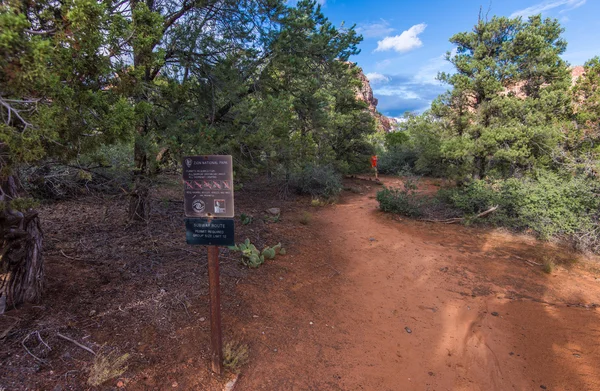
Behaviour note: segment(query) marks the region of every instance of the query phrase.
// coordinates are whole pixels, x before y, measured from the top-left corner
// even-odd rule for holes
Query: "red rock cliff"
[[[393,126],[396,122],[396,120],[387,117],[378,112],[377,109],[378,100],[373,96],[373,92],[369,81],[360,67],[358,76],[362,83],[362,85],[357,92],[357,99],[358,99],[367,103],[369,111],[371,112],[376,121],[378,130],[385,132],[390,132]]]

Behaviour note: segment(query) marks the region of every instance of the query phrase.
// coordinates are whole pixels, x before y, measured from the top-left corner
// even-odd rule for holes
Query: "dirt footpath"
[[[246,186],[236,197],[238,212],[255,216],[252,224],[235,223],[238,242],[248,238],[260,248],[282,242],[288,252],[252,270],[240,264],[240,254],[221,249],[221,287],[224,342],[248,345],[249,361],[243,368],[233,391],[480,390],[600,390],[600,261],[583,258],[557,246],[497,230],[405,220],[378,211],[375,183],[354,179],[335,206],[311,207],[308,197],[291,197],[284,201],[277,198],[277,188],[262,182]],[[106,391],[221,391],[229,378],[218,378],[209,372],[210,338],[206,250],[185,245],[179,176],[165,177],[154,195],[152,218],[144,224],[131,224],[125,217],[126,197],[87,197],[44,205],[45,255],[48,290],[41,304],[23,306],[0,316],[0,391]],[[89,380],[98,358],[128,355],[127,367],[93,385]],[[275,222],[261,218],[265,209],[280,206],[283,218]],[[560,266],[546,275],[539,264],[552,257]],[[436,192],[436,182],[425,180],[422,191]],[[59,333],[95,351],[98,356],[58,336]],[[399,178],[386,178],[388,185],[399,185]]]
[[[572,262],[577,256],[549,244],[499,231],[397,219],[378,211],[374,196],[377,186],[371,186],[362,194],[348,194],[335,206],[317,209],[308,229],[299,233],[288,256],[265,266],[272,276],[269,286],[239,283],[237,294],[254,315],[242,328],[243,339],[251,344],[251,362],[238,381],[236,391],[267,390],[600,390],[600,315],[596,303],[600,304],[600,282],[589,269],[589,261]],[[542,262],[545,257],[552,257],[563,263],[550,275],[534,264]]]

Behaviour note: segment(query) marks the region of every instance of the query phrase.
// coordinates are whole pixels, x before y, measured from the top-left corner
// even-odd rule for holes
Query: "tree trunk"
[[[20,211],[15,209],[14,205],[19,203],[14,201],[19,199],[18,195],[17,182],[13,176],[9,176],[2,181],[0,199],[4,204],[4,209],[0,213],[0,244],[1,248],[0,271],[0,313],[4,311],[3,305],[11,307],[27,302],[34,303],[40,301],[44,288],[44,265],[42,255],[43,235],[37,211],[32,210]]]
[[[485,161],[485,157],[481,156],[476,156],[474,160],[474,166],[473,179],[476,180],[483,179],[485,176],[485,171],[486,167],[485,166],[486,162]]]
[[[142,221],[148,219],[150,210],[149,196],[150,188],[150,182],[148,176],[148,169],[147,154],[140,139],[136,138],[134,149],[134,158],[135,166],[132,181],[134,186],[130,196],[128,216],[130,220]]]

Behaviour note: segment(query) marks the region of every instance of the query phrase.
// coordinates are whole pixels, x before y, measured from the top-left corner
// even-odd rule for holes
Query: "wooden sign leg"
[[[222,339],[220,301],[220,291],[219,258],[218,256],[219,250],[217,246],[208,246],[208,270],[209,284],[210,306],[211,332],[211,369],[216,375],[221,375],[223,367],[222,350]]]

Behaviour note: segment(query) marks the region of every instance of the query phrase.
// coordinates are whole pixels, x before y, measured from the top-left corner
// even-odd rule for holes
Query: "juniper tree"
[[[438,78],[450,86],[451,90],[437,99],[432,106],[432,113],[442,121],[441,141],[441,152],[459,176],[468,175],[474,178],[481,178],[490,173],[501,176],[511,176],[516,172],[550,164],[550,159],[553,149],[557,146],[570,115],[570,81],[568,65],[560,56],[566,50],[566,43],[561,37],[563,30],[556,20],[548,19],[542,20],[540,16],[532,16],[527,21],[517,18],[494,17],[490,20],[480,19],[472,31],[456,34],[449,41],[457,46],[455,54],[448,53],[447,57],[456,70],[453,74],[441,73]]]
[[[25,301],[39,301],[43,288],[44,270],[42,256],[43,236],[39,217],[32,200],[27,198],[17,174],[19,166],[27,162],[34,162],[47,156],[69,158],[107,143],[126,138],[133,113],[128,102],[111,91],[110,60],[106,52],[105,31],[109,28],[105,4],[89,0],[76,0],[69,2],[40,1],[32,2],[4,1],[0,4],[0,242],[1,249],[0,270],[0,292],[13,306]]]

